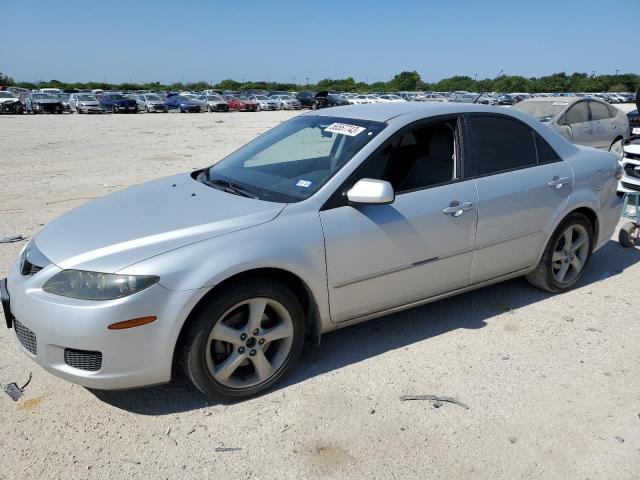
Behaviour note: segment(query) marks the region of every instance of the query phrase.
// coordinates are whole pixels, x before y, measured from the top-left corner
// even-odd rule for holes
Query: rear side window
[[[598,102],[590,102],[591,115],[591,119],[595,121],[600,120],[604,120],[608,119],[612,117],[610,110],[608,109],[606,105]]]
[[[566,115],[566,122],[569,124],[574,124],[583,123],[587,122],[589,118],[589,114],[588,107],[586,102],[582,101],[577,103],[571,107],[568,111]]]
[[[477,116],[471,118],[471,128],[473,133],[472,148],[476,152],[478,160],[478,174],[483,175],[532,166],[537,164],[536,148],[533,131],[525,125],[505,117]]]

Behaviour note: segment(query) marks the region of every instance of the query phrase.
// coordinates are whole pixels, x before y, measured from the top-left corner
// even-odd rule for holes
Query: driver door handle
[[[473,208],[473,202],[468,202],[460,203],[459,201],[451,202],[450,206],[443,209],[442,212],[444,214],[450,215],[454,217],[458,217],[464,213],[464,212],[469,210]]]
[[[553,188],[560,189],[565,184],[570,182],[570,178],[568,177],[564,177],[560,178],[556,175],[552,180],[548,182],[548,185]]]

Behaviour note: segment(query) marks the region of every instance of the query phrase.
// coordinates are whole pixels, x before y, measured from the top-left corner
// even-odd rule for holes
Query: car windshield
[[[210,95],[206,97],[208,99],[206,100],[216,101],[220,101],[224,100],[219,96],[215,95]]]
[[[0,98],[14,98],[12,94],[8,92],[0,92]]]
[[[93,95],[88,94],[85,94],[81,95],[77,95],[77,99],[80,101],[97,101],[96,97]]]
[[[109,98],[113,100],[120,100],[125,99],[125,96],[120,94],[111,94],[113,95],[109,95]]]
[[[267,201],[286,203],[298,202],[311,196],[387,125],[379,122],[356,119],[305,115],[291,120],[269,131],[204,171],[199,180],[213,187]]]
[[[46,94],[41,93],[37,94],[33,94],[32,98],[37,99],[56,99],[55,97],[49,94]]]
[[[267,96],[263,95],[259,95],[254,97],[258,100],[269,100],[269,98]]]
[[[71,94],[58,94],[58,98],[61,100],[66,101],[69,99],[70,95]]]
[[[162,100],[159,96],[155,95],[146,95],[145,98],[148,101],[162,101]]]
[[[554,118],[564,109],[568,106],[569,102],[563,101],[527,101],[525,102],[521,102],[511,107],[514,109],[530,115],[540,121],[545,122],[550,121]]]

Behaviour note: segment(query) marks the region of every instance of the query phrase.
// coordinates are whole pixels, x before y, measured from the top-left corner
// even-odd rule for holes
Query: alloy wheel
[[[579,276],[583,269],[589,254],[589,236],[584,226],[577,224],[573,224],[568,226],[564,232],[558,239],[554,248],[552,259],[552,269],[555,280],[561,284],[567,284],[572,282]]]
[[[281,370],[292,348],[294,336],[294,324],[290,313],[281,303],[272,298],[256,297],[239,302],[224,313],[217,321],[209,333],[205,347],[205,361],[209,374],[219,383],[227,388],[238,389],[246,389],[263,383]]]

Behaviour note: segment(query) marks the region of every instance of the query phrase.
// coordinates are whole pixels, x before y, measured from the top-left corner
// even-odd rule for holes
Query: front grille
[[[626,175],[636,178],[640,178],[640,170],[640,166],[634,164],[628,163],[624,165],[624,168]],[[639,170],[636,170],[636,168],[639,168]]]
[[[17,337],[22,346],[34,355],[38,354],[37,353],[37,342],[35,334],[29,329],[22,324],[16,319],[14,319],[14,326]]]
[[[66,364],[75,368],[88,371],[97,371],[101,369],[102,363],[102,353],[97,351],[88,351],[65,348],[64,353],[64,359]]]
[[[637,185],[625,182],[621,182],[622,187],[626,188],[627,189],[636,191],[640,191],[640,185]]]

